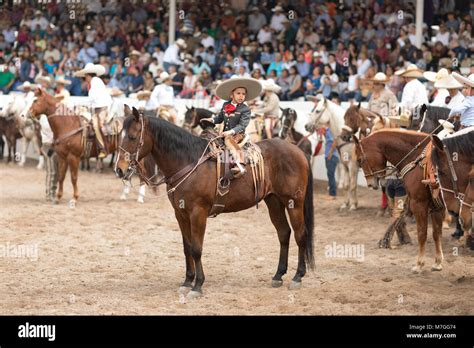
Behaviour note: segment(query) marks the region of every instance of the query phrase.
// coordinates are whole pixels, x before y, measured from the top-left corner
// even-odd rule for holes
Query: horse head
[[[368,186],[373,189],[378,189],[380,185],[380,180],[384,175],[386,168],[386,160],[381,152],[376,147],[375,141],[373,136],[367,137],[361,140],[359,140],[357,136],[353,135],[352,137],[355,144],[354,149],[358,165],[363,170]],[[378,174],[382,173],[382,175]]]
[[[330,117],[328,110],[329,103],[327,99],[323,96],[318,96],[318,101],[315,107],[310,114],[310,121],[305,125],[305,129],[309,132],[313,132],[319,125],[329,123]]]
[[[57,105],[63,98],[62,96],[58,97],[55,97],[44,91],[40,88],[35,90],[35,97],[28,100],[21,117],[26,119],[29,115],[34,118],[39,118],[41,114],[52,115],[56,112]]]
[[[115,166],[115,172],[118,177],[125,180],[129,180],[134,173],[139,169],[139,161],[151,152],[153,142],[146,129],[148,122],[147,118],[134,107],[133,107],[132,111],[129,106],[125,104],[124,109],[125,118],[122,131],[123,133]]]
[[[297,119],[297,114],[295,110],[291,108],[284,108],[286,109],[279,108],[282,110],[282,114],[280,118],[280,122],[281,126],[278,136],[283,139],[287,138],[290,130],[293,129],[295,123]]]

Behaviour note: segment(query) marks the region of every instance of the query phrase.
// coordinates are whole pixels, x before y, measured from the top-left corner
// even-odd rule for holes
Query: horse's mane
[[[432,119],[437,120],[442,119],[446,119],[448,116],[450,112],[450,109],[445,107],[434,106],[430,105],[426,105],[427,110],[426,113],[429,113],[430,116],[433,116],[429,118]]]
[[[197,162],[205,149],[207,144],[206,140],[193,135],[181,128],[171,123],[160,118],[155,117],[141,116],[147,118],[148,130],[152,137],[153,136],[155,143],[161,150],[167,153],[172,153],[177,160],[192,162]],[[128,129],[135,118],[129,116],[124,122],[124,129]]]
[[[346,121],[356,122],[357,124],[359,117],[359,115],[361,115],[365,118],[375,117],[379,116],[379,114],[364,108],[362,108],[356,105],[351,105],[346,111],[344,117]]]
[[[474,164],[474,128],[467,128],[453,134],[453,135],[445,137],[442,141],[445,145],[451,154],[456,153],[466,156],[470,160],[470,164]],[[432,153],[431,159],[434,165],[438,166],[441,162],[441,157],[436,148]]]

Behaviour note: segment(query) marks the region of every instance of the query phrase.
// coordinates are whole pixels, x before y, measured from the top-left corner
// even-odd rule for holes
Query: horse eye
[[[132,141],[136,140],[136,137],[133,136],[129,134],[128,137],[128,139]]]

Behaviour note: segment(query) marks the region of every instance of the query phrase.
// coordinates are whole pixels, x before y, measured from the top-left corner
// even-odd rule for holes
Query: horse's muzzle
[[[119,166],[118,168],[116,168],[115,172],[118,177],[119,178],[125,180],[129,180],[130,178],[133,174],[133,170],[130,168],[129,167],[125,173],[124,172]]]

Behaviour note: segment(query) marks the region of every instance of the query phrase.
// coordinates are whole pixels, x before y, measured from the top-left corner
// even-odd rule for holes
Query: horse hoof
[[[19,162],[18,164],[20,167],[24,167],[24,163],[23,162]]]
[[[347,209],[347,205],[345,204],[344,204],[339,207],[339,211],[343,211]]]
[[[440,271],[444,268],[443,267],[441,263],[439,264],[434,264],[431,268],[432,271]]]
[[[349,209],[349,211],[353,211],[357,210],[357,206],[353,205],[351,205]]]
[[[143,197],[139,197],[137,200],[138,203],[142,203],[143,205],[144,201]]]
[[[417,274],[421,273],[422,270],[421,266],[415,265],[417,266],[415,266],[411,269],[412,273]]]
[[[378,243],[379,248],[391,249],[389,248],[391,248],[390,244],[385,241],[380,240]]]
[[[198,291],[191,290],[187,295],[187,299],[196,299],[202,296],[202,292]]]
[[[191,287],[181,286],[180,286],[178,290],[178,293],[181,294],[187,294],[191,289]]]
[[[301,288],[302,286],[302,282],[290,281],[292,282],[288,285],[288,289],[291,290],[296,290]]]
[[[282,280],[272,280],[272,288],[277,288],[282,286],[283,282]]]
[[[120,196],[120,200],[124,200],[123,201],[127,200],[127,196],[124,194],[123,194]]]

